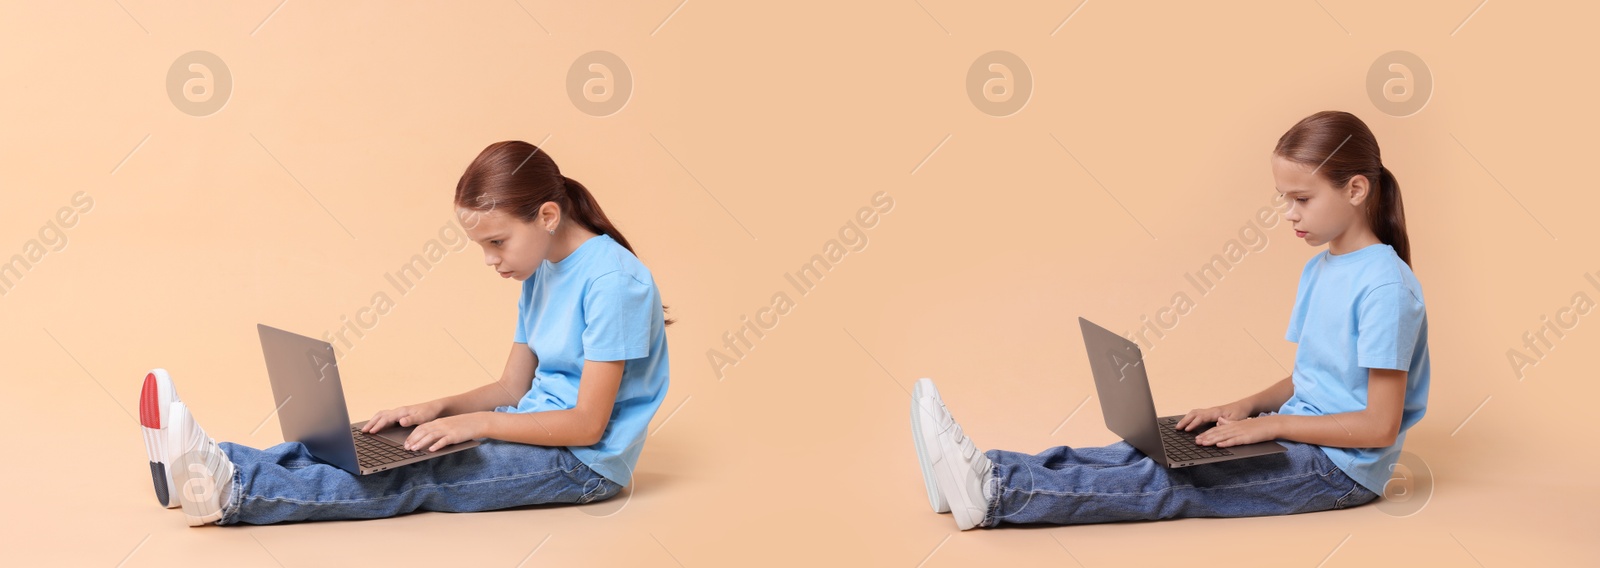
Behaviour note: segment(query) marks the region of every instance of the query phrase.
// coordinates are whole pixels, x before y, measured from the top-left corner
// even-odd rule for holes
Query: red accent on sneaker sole
[[[142,386],[140,402],[140,422],[144,427],[160,429],[160,397],[157,380],[153,373],[148,373]]]

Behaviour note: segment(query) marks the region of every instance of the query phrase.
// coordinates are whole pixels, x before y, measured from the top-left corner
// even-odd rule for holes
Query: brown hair
[[[1322,111],[1301,120],[1280,137],[1274,150],[1275,155],[1296,163],[1315,165],[1315,172],[1337,188],[1344,187],[1354,176],[1361,175],[1368,180],[1370,189],[1365,208],[1368,224],[1380,241],[1391,246],[1402,260],[1410,266],[1411,260],[1400,187],[1392,172],[1382,164],[1379,146],[1368,126],[1353,114],[1337,111]]]
[[[574,221],[590,232],[607,235],[637,257],[632,246],[606,215],[591,192],[579,182],[562,174],[547,152],[525,141],[501,141],[487,146],[466,169],[457,185],[454,201],[457,206],[477,211],[503,210],[523,223],[535,220],[539,209],[545,202],[555,202],[568,220]],[[676,321],[666,317],[665,324],[670,325]]]

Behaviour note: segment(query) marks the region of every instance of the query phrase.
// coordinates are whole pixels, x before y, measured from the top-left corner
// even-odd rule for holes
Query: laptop
[[[1136,344],[1122,336],[1080,317],[1080,324],[1107,427],[1137,449],[1157,462],[1171,469],[1285,452],[1286,448],[1274,441],[1222,448],[1196,444],[1195,437],[1215,425],[1206,424],[1187,432],[1174,429],[1182,415],[1162,417],[1157,416],[1141,351]]]
[[[366,475],[434,458],[478,446],[479,440],[471,440],[447,446],[432,452],[406,450],[403,443],[415,427],[392,425],[375,434],[361,432],[367,421],[351,424],[332,345],[323,341],[264,325],[257,325],[284,440],[303,443],[314,457],[357,475]]]

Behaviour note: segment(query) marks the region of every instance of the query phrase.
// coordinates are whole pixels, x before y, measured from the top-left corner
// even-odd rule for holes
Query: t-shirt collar
[[[1330,249],[1326,254],[1325,261],[1331,263],[1336,264],[1354,261],[1363,258],[1373,255],[1385,250],[1392,251],[1392,246],[1382,243],[1377,243],[1343,254],[1333,254]]]
[[[544,266],[555,272],[560,272],[576,265],[594,249],[599,248],[596,241],[607,240],[611,240],[608,234],[600,234],[590,238],[581,244],[559,262],[551,262],[547,259],[543,261]]]

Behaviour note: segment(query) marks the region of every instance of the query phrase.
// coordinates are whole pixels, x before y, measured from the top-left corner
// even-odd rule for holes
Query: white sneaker
[[[173,480],[174,499],[180,502],[190,527],[217,522],[222,516],[222,508],[232,491],[234,465],[213,439],[209,437],[193,418],[185,404],[181,402],[174,402],[169,406],[168,462]]]
[[[937,395],[931,379],[920,379],[916,391],[922,394],[916,399],[920,420],[915,432],[919,453],[925,468],[932,472],[938,494],[947,502],[959,529],[968,530],[976,527],[983,520],[988,508],[988,483],[991,479],[993,464],[962,431]]]
[[[924,377],[915,383],[911,401],[911,425],[919,462],[931,507],[937,513],[947,513],[951,511],[947,501],[938,490],[928,453],[922,441],[922,427],[924,416],[934,414],[943,405],[937,390],[930,379]]]
[[[161,505],[168,508],[178,507],[179,503],[170,490],[173,485],[166,452],[167,434],[169,422],[169,404],[180,400],[168,372],[164,369],[158,368],[149,371],[144,379],[140,394],[139,415],[156,496]]]

